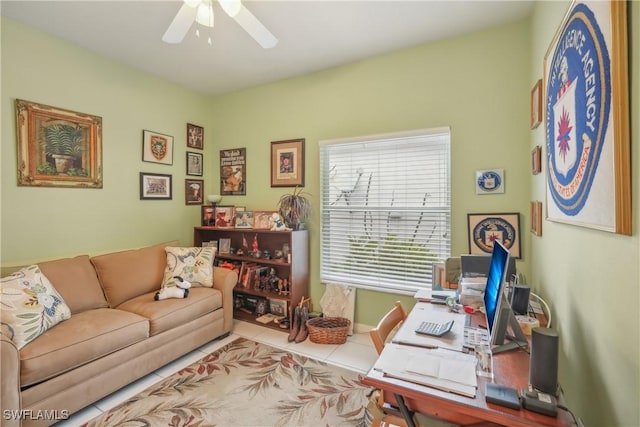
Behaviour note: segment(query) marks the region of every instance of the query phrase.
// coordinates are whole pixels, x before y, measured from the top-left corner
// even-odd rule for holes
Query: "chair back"
[[[396,300],[394,308],[389,311],[380,321],[376,327],[370,330],[370,336],[379,355],[382,351],[386,341],[391,331],[399,324],[406,319],[406,314],[400,302]]]

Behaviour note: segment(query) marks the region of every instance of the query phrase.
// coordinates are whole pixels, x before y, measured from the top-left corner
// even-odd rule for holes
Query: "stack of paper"
[[[374,368],[382,371],[385,375],[411,382],[471,397],[475,397],[477,385],[476,368],[476,360],[475,356],[443,349],[430,349],[410,347],[393,344],[387,344]]]

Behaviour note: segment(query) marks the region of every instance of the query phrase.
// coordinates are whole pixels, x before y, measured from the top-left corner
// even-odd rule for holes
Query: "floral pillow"
[[[167,254],[167,265],[164,274],[163,283],[163,287],[173,282],[173,277],[178,276],[196,286],[213,287],[213,263],[217,249],[213,247],[166,247],[165,250]]]
[[[32,265],[0,280],[1,308],[0,312],[2,332],[8,335],[19,349],[20,349],[50,328],[62,321],[70,318],[71,314],[70,310],[46,276],[42,273],[37,265]]]

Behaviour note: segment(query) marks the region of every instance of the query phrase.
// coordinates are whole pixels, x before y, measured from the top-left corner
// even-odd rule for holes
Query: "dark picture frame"
[[[143,147],[142,160],[146,162],[157,163],[167,165],[173,165],[173,148],[174,140],[173,136],[164,134],[158,132],[147,130],[143,130]]]
[[[493,242],[498,239],[509,251],[512,258],[521,259],[520,213],[515,212],[508,213],[473,213],[467,214],[469,253],[473,254],[488,255],[492,253],[493,249]]]
[[[186,174],[190,176],[203,176],[203,154],[199,153],[192,152],[186,151]]]
[[[203,150],[204,146],[204,128],[195,124],[187,123],[186,134],[187,147],[197,149]]]
[[[172,200],[172,175],[168,174],[163,174],[140,172],[140,200]]]
[[[271,142],[271,187],[304,187],[305,183],[305,157],[304,152],[305,138],[295,139]]]
[[[23,100],[17,99],[15,103],[17,124],[17,156],[18,186],[27,186],[81,188],[103,188],[102,139],[102,117]],[[38,135],[42,135],[42,140]]]
[[[202,205],[201,208],[201,225],[204,226],[213,226],[215,222],[215,207],[211,205]]]
[[[192,179],[185,179],[185,205],[202,205],[204,201],[204,180]]]
[[[246,195],[246,161],[246,148],[235,148],[231,149],[220,150],[220,195]]]

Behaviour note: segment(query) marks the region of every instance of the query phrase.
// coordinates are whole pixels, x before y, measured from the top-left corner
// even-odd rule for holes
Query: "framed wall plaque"
[[[520,232],[520,217],[519,213],[473,213],[467,215],[468,223],[469,253],[485,255],[491,254],[493,250],[493,242],[498,239],[509,251],[511,256],[518,259],[521,258]]]

